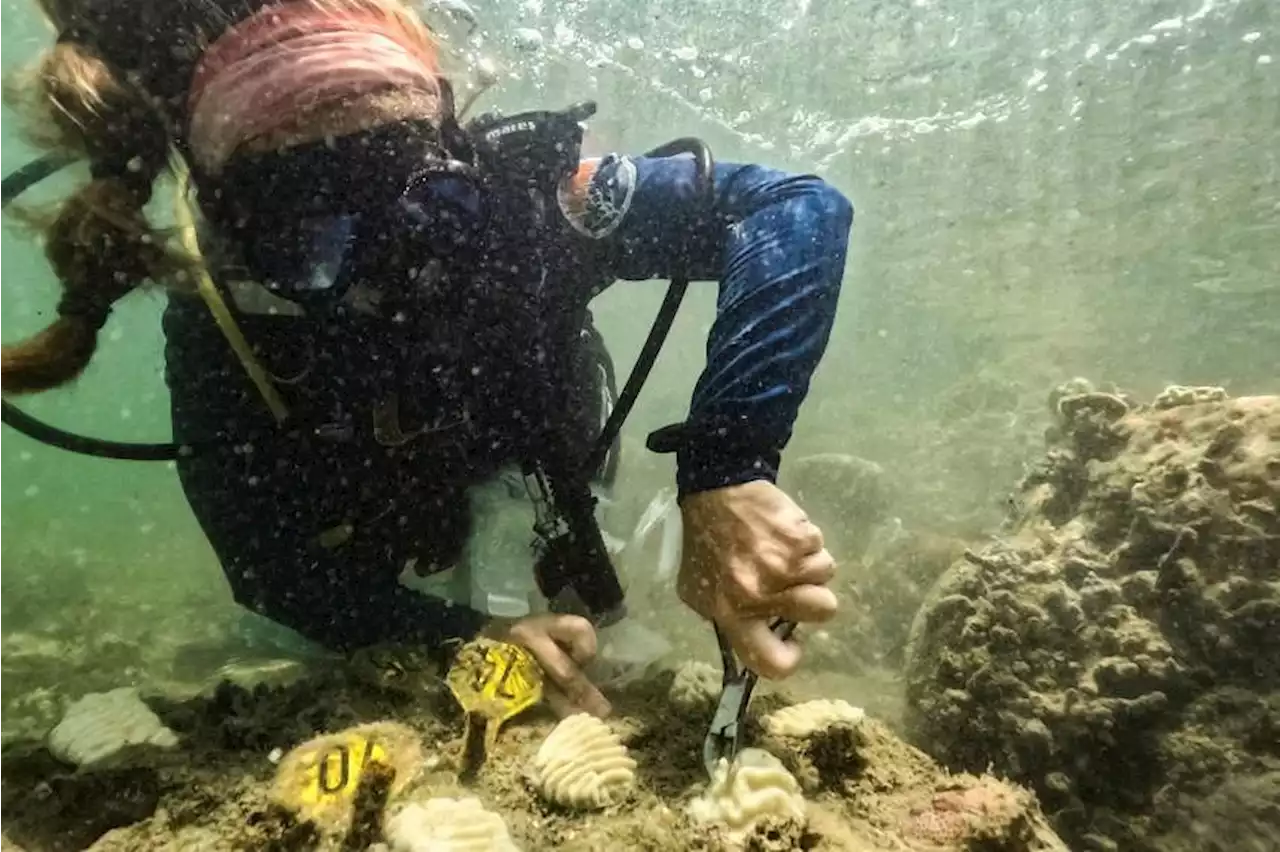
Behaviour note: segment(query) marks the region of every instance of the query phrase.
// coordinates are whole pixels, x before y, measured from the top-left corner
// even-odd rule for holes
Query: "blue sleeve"
[[[678,460],[678,484],[681,495],[761,479],[773,480],[813,374],[824,353],[834,321],[853,216],[852,205],[838,190],[815,176],[782,172],[756,165],[718,163],[714,175],[714,199],[709,207],[690,157],[636,160],[626,176],[635,187],[628,195],[613,191],[616,226],[599,239],[607,243],[616,276],[633,280],[669,277],[682,262],[690,279],[719,281],[717,312],[707,344],[707,364],[695,386],[688,419],[673,438]]]

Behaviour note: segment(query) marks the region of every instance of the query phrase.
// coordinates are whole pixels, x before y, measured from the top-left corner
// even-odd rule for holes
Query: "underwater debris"
[[[410,727],[394,722],[379,722],[356,726],[337,733],[322,735],[300,745],[285,755],[279,764],[271,790],[271,798],[275,803],[329,833],[343,833],[351,830],[356,803],[365,774],[371,771],[377,776],[387,772],[393,775],[385,795],[391,795],[403,790],[418,773],[423,763],[422,749],[417,735]]]
[[[533,781],[540,793],[551,802],[574,809],[599,809],[618,802],[634,787],[636,763],[618,737],[605,722],[589,714],[579,713],[562,720],[540,746],[533,760]]]
[[[628,618],[608,626],[597,629],[597,652],[595,658],[583,669],[593,683],[603,689],[616,688],[639,679],[663,657],[671,651],[671,644],[662,634],[645,626],[633,618]]]
[[[1113,425],[1108,444],[1080,439],[1089,418],[1076,418],[1054,437],[1038,474],[1029,476],[1002,538],[955,565],[936,584],[913,624],[907,664],[908,728],[914,740],[953,769],[992,770],[1035,788],[1073,848],[1147,851],[1203,842],[1174,835],[1190,811],[1212,826],[1254,825],[1256,836],[1229,848],[1266,848],[1275,827],[1273,804],[1264,808],[1257,797],[1241,796],[1228,803],[1213,798],[1228,780],[1242,785],[1278,771],[1274,744],[1280,702],[1280,397],[1219,399],[1218,389],[1171,388],[1156,405],[1137,405]]]
[[[178,745],[178,738],[142,700],[135,689],[126,687],[103,693],[91,693],[74,702],[48,736],[48,746],[51,753],[59,759],[84,769],[118,766],[140,759],[145,752],[172,749]]]
[[[394,815],[387,823],[387,836],[392,852],[519,852],[510,836],[505,822],[500,815],[486,809],[476,797],[458,798],[439,797],[430,799],[423,803],[411,803]]]

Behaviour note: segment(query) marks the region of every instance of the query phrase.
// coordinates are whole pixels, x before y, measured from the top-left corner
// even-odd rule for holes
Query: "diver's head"
[[[187,98],[187,141],[198,167],[215,174],[240,147],[250,143],[269,149],[351,134],[397,120],[437,121],[441,112],[441,78],[436,41],[418,16],[400,0],[298,0],[262,9],[220,33],[204,51],[194,69]]]
[[[299,0],[270,6],[229,28],[221,22],[216,4],[182,4],[183,14],[206,14],[210,18],[167,30],[203,33],[209,40],[192,73],[180,58],[190,45],[175,44],[155,55],[175,57],[172,73],[192,82],[178,108],[142,88],[137,70],[113,66],[111,38],[137,38],[140,5],[130,2],[100,5],[84,0],[38,0],[41,10],[59,32],[58,40],[8,96],[27,116],[29,136],[40,147],[89,161],[93,178],[64,201],[44,231],[46,254],[64,290],[55,321],[46,329],[22,343],[4,347],[0,375],[5,393],[42,391],[78,377],[96,350],[97,336],[115,301],[144,282],[169,279],[181,264],[143,214],[155,181],[166,169],[176,145],[194,153],[199,167],[215,171],[251,141],[272,140],[277,147],[351,133],[403,119],[438,120],[449,107],[437,64],[435,40],[405,0]],[[170,71],[151,67],[142,77],[153,79]],[[285,37],[293,37],[289,51],[280,47]],[[183,139],[173,138],[174,127],[183,128]]]

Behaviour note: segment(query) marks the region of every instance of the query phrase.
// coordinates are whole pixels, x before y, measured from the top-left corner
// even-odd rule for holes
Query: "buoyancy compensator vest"
[[[553,226],[555,185],[578,166],[583,120],[595,111],[591,103],[560,112],[532,112],[508,117],[482,116],[463,130],[450,120],[434,130],[398,124],[385,138],[373,133],[336,143],[362,145],[364,157],[385,156],[413,166],[406,172],[387,167],[364,176],[302,165],[302,172],[251,160],[240,167],[237,184],[257,191],[247,194],[201,180],[201,200],[223,245],[249,247],[239,258],[223,253],[216,296],[226,294],[227,275],[256,272],[272,295],[302,307],[312,327],[323,331],[335,314],[366,330],[340,346],[333,335],[323,337],[328,363],[347,374],[337,384],[373,406],[374,438],[386,446],[457,424],[423,424],[407,431],[400,421],[404,372],[427,365],[426,352],[404,360],[407,345],[445,355],[455,371],[453,389],[466,386],[465,364],[476,387],[488,380],[490,410],[465,413],[468,424],[487,424],[488,434],[473,435],[472,448],[485,443],[522,464],[530,494],[538,507],[539,581],[549,599],[570,601],[604,624],[623,614],[622,592],[594,516],[589,482],[608,452],[650,369],[682,298],[688,279],[677,275],[647,342],[602,434],[597,416],[572,398],[581,391],[580,341],[591,333],[587,301],[601,287],[589,282],[548,282],[547,231]],[[5,423],[62,448],[117,458],[168,458],[200,451],[199,440],[173,445],[132,445],[81,438],[36,421],[5,402]],[[264,221],[230,205],[255,194],[294,219],[286,239],[263,238],[289,223]],[[711,157],[700,141],[685,138],[649,153],[652,157],[693,152],[710,198]],[[5,203],[53,169],[52,164],[5,178]],[[314,421],[326,401],[313,399],[288,415],[342,433],[343,423]],[[388,321],[406,332],[379,348],[377,326]],[[444,408],[462,401],[423,387],[414,400],[434,396]],[[569,265],[575,275],[607,277],[607,272],[581,262]],[[252,375],[253,352],[231,340],[239,358]],[[457,471],[436,468],[441,475],[482,473],[470,461]],[[297,404],[302,382],[288,389],[290,406]],[[360,407],[332,398],[338,410],[353,412]],[[253,339],[259,351],[271,352],[270,342]]]

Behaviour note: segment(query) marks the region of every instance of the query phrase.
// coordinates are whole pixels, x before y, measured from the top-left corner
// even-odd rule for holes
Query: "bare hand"
[[[545,674],[544,693],[554,712],[562,718],[580,712],[587,712],[600,718],[611,713],[611,704],[584,673],[582,668],[595,657],[597,647],[595,631],[590,622],[579,616],[549,613],[528,616],[514,621],[494,621],[485,632],[491,638],[516,644],[526,648],[533,655]]]
[[[690,495],[681,502],[685,545],[676,589],[682,601],[701,615],[717,623],[744,665],[766,678],[783,678],[794,672],[802,657],[798,643],[780,639],[768,627],[775,616],[796,622],[826,622],[838,609],[835,594],[825,586],[834,578],[834,560],[824,546],[822,534],[795,502],[773,483],[756,481]]]

